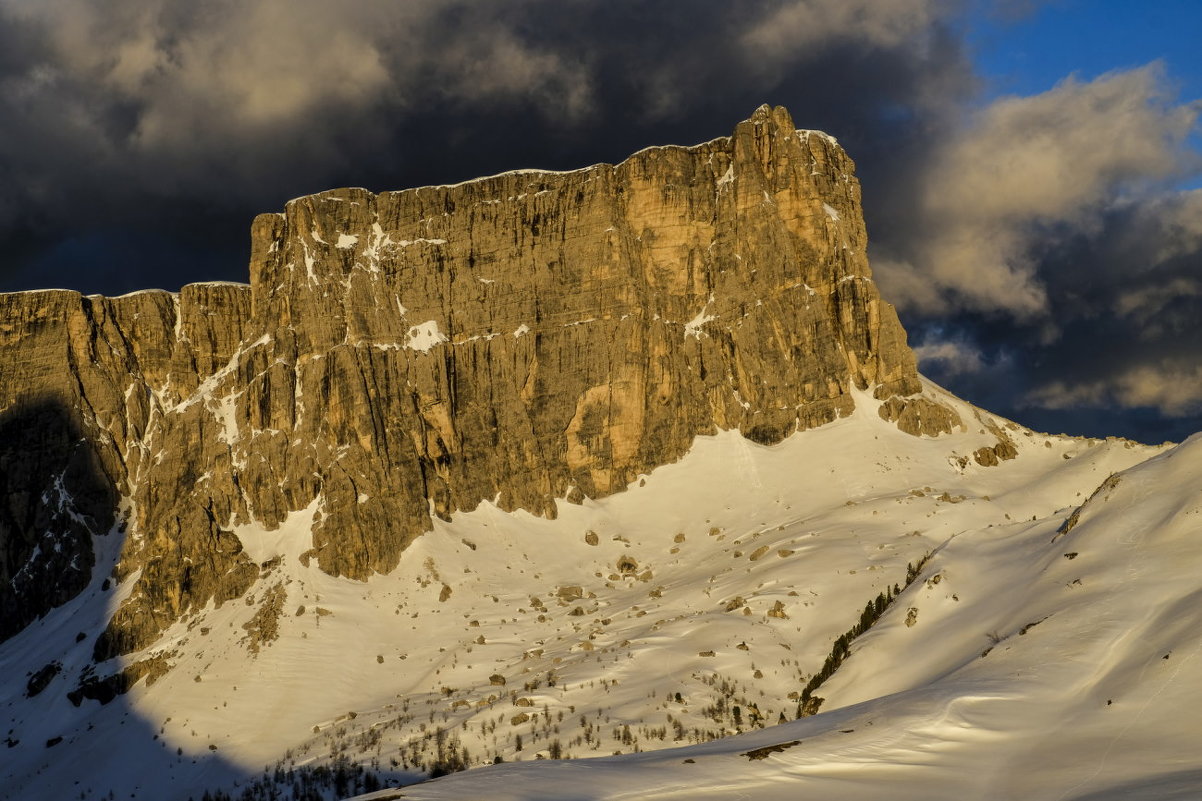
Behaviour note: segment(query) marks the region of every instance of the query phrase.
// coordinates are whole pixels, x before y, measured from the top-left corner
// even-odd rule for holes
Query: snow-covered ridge
[[[475,177],[454,183],[428,185],[400,190],[392,190],[392,192],[411,192],[427,190],[446,190],[496,181],[510,178],[571,175],[582,174],[601,169],[617,169],[624,165],[656,152],[673,151],[691,152],[728,144],[731,136],[721,136],[692,145],[654,145],[640,149],[618,163],[600,162],[577,168],[565,170],[556,170],[537,168],[519,168],[489,175]],[[838,147],[838,142],[836,138],[821,131],[801,129],[797,129],[796,133],[803,141],[811,136],[818,136]],[[720,178],[719,185],[724,184],[733,179],[733,173],[729,172]],[[287,206],[315,195],[304,195],[288,200]],[[345,187],[370,193],[372,191],[362,187]],[[318,194],[327,195],[328,191]]]
[[[806,129],[798,129],[797,132],[798,136],[804,140],[809,138],[812,136],[816,136],[825,140],[831,144],[838,147],[839,145],[838,140],[833,136],[822,131]]]
[[[23,296],[68,294],[78,297],[83,295],[76,290],[61,288],[46,288],[44,289],[20,290],[0,293],[0,297],[7,296]]]
[[[196,282],[184,285],[180,290],[168,290],[157,288],[147,288],[135,290],[119,295],[108,296],[99,294],[86,294],[77,290],[62,288],[51,288],[27,290],[20,290],[9,292],[0,292],[0,296],[67,295],[78,298],[118,300],[147,295],[167,295],[178,296],[180,292],[190,287],[225,286],[249,289],[250,285],[244,282],[214,280],[210,281]]]
[[[508,177],[569,175],[588,172],[600,169],[616,169],[627,163],[646,156],[651,153],[674,150],[689,151],[700,150],[721,143],[729,141],[729,135],[693,145],[659,145],[647,147],[635,152],[616,164],[601,162],[579,168],[567,170],[554,170],[534,168],[525,168],[505,171],[500,173],[468,179],[457,183],[440,184],[399,191],[419,191],[423,189],[443,190],[504,179]]]

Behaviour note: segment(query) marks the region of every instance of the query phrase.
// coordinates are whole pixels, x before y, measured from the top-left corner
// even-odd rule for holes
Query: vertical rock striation
[[[456,185],[380,193],[345,188],[291,201],[283,214],[260,215],[252,226],[251,285],[204,284],[108,299],[58,291],[0,296],[0,357],[5,415],[48,401],[71,422],[57,435],[23,446],[43,455],[32,472],[13,467],[12,449],[1,453],[9,504],[0,520],[1,576],[14,589],[21,569],[58,570],[36,541],[47,532],[70,545],[85,581],[93,534],[109,528],[120,497],[129,499],[121,576],[140,570],[135,587],[96,646],[97,659],[142,648],[164,627],[196,607],[240,596],[259,574],[233,530],[252,521],[269,528],[316,501],[309,558],[329,573],[361,579],[394,568],[404,548],[440,517],[493,500],[501,507],[554,516],[557,503],[619,492],[640,474],[681,458],[697,435],[732,428],[765,445],[846,415],[854,408],[853,386],[893,403],[920,390],[914,361],[893,308],[878,297],[865,254],[866,239],[853,163],[828,135],[796,130],[786,110],[764,106],[727,137],[692,147],[651,147],[622,162],[563,173],[518,171]],[[0,598],[20,626],[71,592],[31,600],[7,588]]]

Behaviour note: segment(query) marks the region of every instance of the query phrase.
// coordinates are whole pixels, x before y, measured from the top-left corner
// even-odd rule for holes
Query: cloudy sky
[[[1193,0],[351,0],[335,4],[321,0],[0,0],[0,291],[57,286],[108,294],[212,279],[245,280],[249,219],[298,195],[350,184],[380,190],[461,180],[517,167],[571,168],[622,157],[649,144],[700,142],[724,134],[762,102],[786,105],[799,125],[833,133],[858,162],[875,271],[886,297],[898,306],[927,374],[976,403],[1040,429],[1161,441],[1202,430],[1202,130],[1202,5]]]

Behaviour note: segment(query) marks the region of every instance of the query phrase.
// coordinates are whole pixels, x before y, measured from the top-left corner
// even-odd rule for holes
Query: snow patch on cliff
[[[404,347],[408,349],[424,353],[428,353],[435,346],[449,341],[448,337],[441,331],[436,320],[428,320],[410,328]]]
[[[292,512],[275,529],[269,529],[257,521],[234,527],[233,532],[240,542],[246,555],[258,565],[280,557],[290,561],[299,562],[301,555],[312,547],[312,526],[321,498],[320,494],[304,509]]]
[[[692,337],[700,339],[702,333],[702,327],[709,322],[717,319],[717,315],[708,314],[710,306],[714,301],[714,297],[711,295],[706,305],[695,317],[685,324],[684,329],[685,338]]]

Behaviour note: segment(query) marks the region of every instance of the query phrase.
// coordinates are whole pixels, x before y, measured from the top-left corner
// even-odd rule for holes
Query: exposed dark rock
[[[49,684],[61,671],[61,663],[57,662],[51,662],[31,675],[26,686],[26,697],[31,698],[41,693]]]

